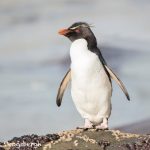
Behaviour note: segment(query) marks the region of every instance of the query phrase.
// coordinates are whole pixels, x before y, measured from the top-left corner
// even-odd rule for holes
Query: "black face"
[[[91,36],[92,32],[89,25],[87,23],[79,22],[77,23],[75,23],[68,28],[68,30],[72,31],[70,32],[66,35],[66,36],[72,41],[82,38],[86,39],[88,36]]]
[[[79,39],[83,38],[87,40],[89,46],[90,44],[91,46],[94,45],[96,46],[97,45],[95,36],[94,35],[90,28],[90,25],[86,24],[88,23],[82,22],[77,22],[75,23],[69,27],[70,28],[64,29],[59,31],[59,34],[63,35],[69,38],[72,42],[78,39]]]

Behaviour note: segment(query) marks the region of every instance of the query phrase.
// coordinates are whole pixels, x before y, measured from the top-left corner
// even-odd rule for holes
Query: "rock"
[[[33,134],[31,135],[26,135],[19,137],[15,137],[7,142],[1,144],[0,142],[0,150],[1,150],[1,148],[5,149],[8,150],[6,149],[13,150],[32,150],[36,149],[41,146],[42,146],[42,144],[48,143],[48,142],[57,140],[58,138],[59,140],[59,135],[57,134],[48,134],[44,136],[40,136]]]
[[[0,147],[4,148],[8,148],[11,150],[17,150],[18,146],[22,144],[21,148],[21,145],[19,150],[32,150],[36,149],[41,150],[107,150],[150,150],[150,135],[143,135],[127,133],[123,133],[118,130],[101,130],[91,129],[85,130],[81,129],[77,129],[75,130],[65,131],[55,134],[48,134],[45,136],[29,135],[23,136],[19,138],[14,138],[7,143],[6,143]],[[11,146],[10,146],[13,142],[14,144],[15,145]],[[25,145],[25,141],[27,142]],[[22,143],[24,142],[24,146]],[[33,145],[34,142],[34,147]]]
[[[79,129],[78,130],[66,131],[59,133],[60,138],[54,142],[50,142],[46,144],[39,148],[39,150],[45,149],[46,150],[78,150],[106,150],[104,149],[111,150],[150,150],[150,136],[146,135],[141,135],[126,133],[121,133],[120,131],[116,130],[106,130],[104,131],[100,130],[98,131],[94,129],[91,129],[86,131]]]

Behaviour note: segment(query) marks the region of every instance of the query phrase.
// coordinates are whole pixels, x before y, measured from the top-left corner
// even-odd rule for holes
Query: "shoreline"
[[[126,125],[113,128],[113,129],[117,130],[115,129],[120,130],[124,132],[127,132],[139,134],[150,134],[150,119],[146,119],[146,120],[141,121],[129,124]]]

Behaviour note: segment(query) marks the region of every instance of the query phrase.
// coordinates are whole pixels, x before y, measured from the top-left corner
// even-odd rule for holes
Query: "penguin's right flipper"
[[[68,84],[71,79],[71,69],[68,70],[68,71],[61,82],[61,83],[58,90],[56,101],[57,106],[59,107],[61,104],[64,93],[66,88]]]
[[[126,96],[128,100],[130,100],[130,96],[129,96],[128,92],[123,83],[111,69],[106,65],[104,65],[109,74],[112,79],[116,81],[119,86],[122,90]]]

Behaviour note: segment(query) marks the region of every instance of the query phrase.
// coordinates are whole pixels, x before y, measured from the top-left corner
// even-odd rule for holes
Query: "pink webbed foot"
[[[105,130],[109,129],[108,128],[108,119],[107,118],[103,118],[103,122],[96,126],[96,129]]]
[[[77,129],[84,129],[85,130],[93,128],[93,124],[87,119],[85,119],[85,123],[83,127],[77,127]]]

